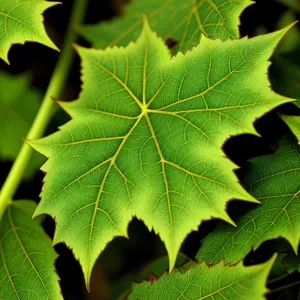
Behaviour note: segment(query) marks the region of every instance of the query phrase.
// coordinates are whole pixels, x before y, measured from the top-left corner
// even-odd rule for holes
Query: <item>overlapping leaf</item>
[[[58,221],[54,242],[66,242],[80,261],[88,285],[92,267],[98,255],[115,236],[127,236],[127,225],[134,215],[143,220],[149,229],[154,228],[165,244],[169,255],[171,270],[174,265],[181,243],[189,232],[196,229],[202,220],[221,218],[232,223],[225,210],[227,201],[234,198],[255,201],[240,185],[233,171],[236,167],[224,154],[221,147],[230,136],[246,132],[255,133],[253,122],[267,111],[290,100],[271,92],[267,76],[268,60],[274,48],[287,29],[249,40],[245,38],[241,40],[223,42],[219,40],[215,41],[202,37],[201,44],[185,55],[180,53],[171,59],[169,51],[162,41],[151,31],[146,23],[140,39],[125,48],[109,48],[103,51],[99,50],[79,48],[83,69],[83,90],[78,101],[60,104],[74,119],[62,127],[60,131],[40,140],[29,142],[33,147],[49,158],[43,169],[47,174],[41,200],[35,215],[45,213],[52,215]]]
[[[283,264],[289,273],[291,273],[297,270],[300,272],[300,257],[296,255],[294,255],[296,254],[291,252],[287,254],[283,261]]]
[[[270,155],[254,159],[249,170],[245,175],[246,179],[244,183],[250,193],[256,197],[262,204],[248,211],[247,213],[236,220],[237,227],[235,228],[223,224],[206,237],[197,255],[197,259],[206,261],[210,263],[215,263],[224,257],[226,263],[235,263],[246,256],[252,247],[256,250],[264,241],[277,238],[282,237],[289,241],[297,254],[300,236],[300,183],[299,179],[300,173],[300,148],[291,137],[286,137],[281,143],[279,148],[274,155]]]
[[[46,9],[60,3],[58,2],[50,2],[43,0],[0,0],[0,58],[8,63],[8,54],[9,50],[13,44],[23,44],[27,41],[39,42],[51,48],[56,49],[56,47],[46,34],[44,27],[42,14]]]
[[[38,111],[41,95],[37,90],[32,89],[29,85],[30,77],[25,74],[12,76],[4,73],[0,73],[0,126],[1,130],[0,141],[0,160],[14,160],[18,153],[22,143],[22,141],[26,136],[34,119],[36,112]],[[34,156],[27,168],[25,174],[25,178],[29,178],[35,170],[36,171],[42,164],[43,160],[39,156],[35,155]]]
[[[298,100],[294,102],[295,107],[294,111],[295,111],[294,115],[281,115],[282,118],[290,128],[297,138],[300,144],[300,83],[300,71],[299,48],[295,42],[293,46],[293,51],[288,53],[275,56],[272,75],[272,84],[276,87],[276,91],[284,95],[298,99]],[[289,35],[289,39],[293,39],[298,41],[300,36],[300,31],[297,25],[297,28],[293,28],[295,37]]]
[[[294,115],[281,115],[282,119],[285,121],[292,131],[297,138],[298,140],[299,145],[300,143],[300,116],[298,115],[292,116]],[[300,107],[300,100],[298,100],[294,103],[296,104],[299,109]]]
[[[239,24],[239,17],[241,13],[252,2],[248,0],[179,0],[150,0],[146,1],[132,0],[125,7],[122,17],[117,18],[113,21],[103,22],[96,25],[87,25],[78,30],[87,40],[91,41],[94,47],[102,48],[115,45],[127,45],[130,41],[135,40],[139,35],[142,25],[142,16],[146,14],[152,28],[161,36],[165,39],[171,38],[178,42],[174,50],[178,50],[185,51],[197,45],[201,34],[205,34],[208,38],[219,38],[223,40],[238,38],[239,34],[238,28]]]
[[[273,264],[272,268],[269,275],[269,279],[270,281],[275,280],[282,277],[287,275],[288,274],[286,268],[283,263],[284,258],[285,260],[286,254],[287,253],[279,253],[276,258],[276,259]]]
[[[183,274],[175,269],[170,275],[166,274],[152,283],[148,282],[144,282],[141,284],[133,284],[133,289],[129,299],[157,300],[174,299],[198,300],[199,299],[228,299],[232,300],[249,299],[265,299],[264,294],[268,291],[266,287],[266,280],[275,258],[274,256],[271,260],[263,264],[249,267],[244,267],[241,263],[233,267],[225,266],[221,263],[209,268],[205,263],[194,265]]]
[[[23,200],[13,202],[7,209],[1,221],[0,234],[0,298],[4,300],[23,299],[35,299],[39,300],[46,299],[62,299],[58,282],[58,277],[54,270],[54,261],[57,256],[52,246],[51,240],[45,233],[40,224],[40,220],[32,220],[32,215],[37,205],[33,201]]]
[[[163,256],[154,260],[139,270],[133,275],[131,273],[127,273],[122,279],[117,281],[112,288],[112,292],[111,299],[127,299],[127,298],[131,291],[132,282],[139,283],[145,280],[150,280],[154,276],[158,277],[164,273],[168,268],[169,260],[167,256]],[[188,258],[183,254],[179,253],[175,266],[180,266],[187,262]]]

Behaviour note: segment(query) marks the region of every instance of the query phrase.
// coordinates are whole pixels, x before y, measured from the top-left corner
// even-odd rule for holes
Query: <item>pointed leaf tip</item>
[[[277,45],[276,46],[277,49],[278,44],[285,36],[298,22],[299,21],[296,21],[292,23],[291,24],[286,26],[283,28],[278,30],[273,33],[269,33],[272,34],[275,36],[274,39],[275,40]]]
[[[55,50],[59,50],[55,44],[51,40],[48,36],[45,30],[43,20],[43,13],[46,9],[62,3],[58,2],[36,1],[18,0],[20,1],[5,1],[0,8],[2,15],[0,15],[0,42],[1,46],[0,53],[0,59],[2,59],[9,64],[8,55],[11,48],[14,44],[23,44],[26,42],[37,42],[45,45]]]
[[[241,263],[234,266],[226,266],[221,262],[213,266],[208,266],[204,263],[200,264],[193,264],[183,273],[176,269],[170,274],[164,274],[153,282],[145,281],[140,284],[132,283],[132,291],[128,299],[153,299],[158,300],[171,299],[180,299],[183,295],[185,299],[203,299],[210,298],[214,295],[221,295],[222,299],[248,299],[251,293],[251,299],[260,300],[265,299],[264,294],[269,291],[266,286],[267,279],[271,268],[277,255],[274,255],[270,260],[265,263],[246,267]]]

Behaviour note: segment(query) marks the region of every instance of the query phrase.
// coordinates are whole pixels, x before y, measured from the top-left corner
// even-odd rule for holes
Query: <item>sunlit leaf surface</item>
[[[256,300],[265,299],[264,294],[268,291],[266,287],[266,281],[275,257],[266,263],[259,265],[248,267],[244,267],[241,263],[232,267],[226,266],[222,263],[209,267],[205,264],[193,265],[183,274],[176,270],[169,274],[165,274],[152,283],[148,282],[144,282],[141,284],[133,284],[133,289],[129,299],[151,300],[182,299],[188,300],[209,299],[228,299],[232,300],[249,299],[254,299]]]
[[[0,0],[0,58],[8,63],[8,54],[9,50],[13,44],[23,44],[27,41],[38,42],[43,44],[53,49],[57,49],[46,33],[44,26],[42,13],[48,8],[60,3],[58,2],[50,2],[43,0]]]
[[[142,219],[149,229],[158,232],[167,249],[172,270],[183,239],[205,219],[220,218],[232,224],[225,210],[227,202],[231,199],[257,201],[242,188],[233,170],[237,167],[225,155],[222,149],[223,144],[230,136],[242,133],[256,133],[253,124],[255,120],[276,106],[291,100],[271,92],[267,78],[268,60],[274,48],[288,28],[271,34],[254,38],[223,42],[202,37],[200,45],[185,55],[180,53],[172,59],[168,49],[162,40],[155,35],[146,24],[139,40],[126,47],[101,50],[77,48],[82,60],[82,69],[83,90],[78,101],[60,104],[72,116],[72,120],[55,133],[43,139],[28,142],[36,149],[49,158],[42,169],[47,173],[42,194],[42,200],[37,209],[36,214],[48,213],[56,219],[57,225],[54,241],[67,243],[81,263],[88,285],[92,268],[99,254],[115,236],[127,236],[128,224],[134,215]]]

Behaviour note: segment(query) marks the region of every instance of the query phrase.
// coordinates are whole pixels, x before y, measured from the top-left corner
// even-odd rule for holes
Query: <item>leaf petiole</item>
[[[300,284],[300,280],[297,281],[289,284],[287,284],[285,285],[275,289],[268,291],[267,294],[276,293],[284,290],[295,286]]]

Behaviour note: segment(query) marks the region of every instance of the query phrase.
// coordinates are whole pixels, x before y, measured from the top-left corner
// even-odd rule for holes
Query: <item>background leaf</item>
[[[300,149],[291,136],[287,136],[280,142],[280,147],[275,154],[261,157],[253,159],[251,165],[245,175],[244,185],[250,193],[258,199],[262,204],[255,207],[240,217],[236,220],[237,227],[235,228],[221,223],[216,229],[205,238],[196,257],[199,260],[213,264],[224,258],[226,263],[235,263],[245,257],[252,248],[255,249],[265,241],[277,238],[282,237],[289,241],[297,254],[300,235],[300,219],[299,214],[300,206],[299,202],[300,180],[299,182],[300,170]]]
[[[269,276],[270,281],[272,282],[272,280],[277,281],[278,278],[281,278],[287,276],[287,274],[288,274],[283,262],[286,257],[286,253],[279,253],[276,258],[276,259],[273,264]]]
[[[81,263],[88,285],[92,268],[98,255],[115,236],[127,236],[127,225],[134,215],[142,219],[150,230],[154,229],[160,236],[168,251],[171,270],[174,265],[181,244],[188,233],[196,229],[203,219],[220,218],[232,223],[225,210],[226,204],[231,198],[255,201],[240,185],[233,171],[237,166],[226,158],[222,149],[223,144],[230,136],[242,133],[255,133],[253,121],[281,103],[290,102],[289,98],[281,97],[270,90],[267,78],[268,59],[277,43],[289,28],[258,38],[223,42],[219,40],[213,41],[203,37],[199,46],[185,56],[180,53],[171,60],[167,46],[145,25],[143,32],[136,44],[132,43],[126,48],[110,48],[104,51],[79,48],[83,67],[83,90],[78,101],[60,104],[74,119],[62,127],[60,131],[43,139],[29,142],[33,147],[50,158],[42,169],[47,173],[41,201],[35,214],[47,213],[56,218],[57,224],[54,242],[67,242]]]
[[[30,76],[27,74],[15,75],[11,75],[1,72],[0,75],[0,126],[1,130],[0,141],[0,160],[9,160],[13,161],[17,155],[23,142],[22,140],[26,137],[31,125],[38,110],[42,96],[40,92],[30,87]],[[41,166],[44,160],[41,156],[34,154],[28,166],[24,175],[26,179],[30,178],[35,171]]]
[[[57,256],[52,246],[50,238],[47,236],[40,224],[40,219],[32,220],[31,217],[36,207],[35,202],[26,200],[13,202],[7,209],[1,221],[0,234],[0,298],[9,300],[16,299],[62,299],[58,282],[58,277],[54,270],[54,262]]]
[[[273,75],[272,80],[272,85],[276,87],[276,91],[284,95],[294,98],[300,98],[300,60],[294,57],[297,55],[298,57],[298,49],[291,54],[286,54],[275,56],[272,66]]]
[[[287,53],[291,51],[300,46],[300,34],[299,27],[300,26],[296,25],[287,33],[285,37],[278,46],[276,50],[276,56],[280,53]],[[297,19],[296,13],[292,10],[287,10],[281,17],[277,23],[276,25],[276,29],[279,29],[284,27],[296,21]]]
[[[298,12],[300,12],[300,5],[299,0],[275,0],[278,1],[280,3],[281,3],[293,9]]]
[[[291,273],[296,270],[299,272],[300,272],[300,257],[296,255],[292,252],[291,252],[287,254],[283,261],[283,265],[285,266],[289,273]]]
[[[299,145],[300,143],[300,116],[286,115],[281,115],[282,119],[285,121],[292,131],[298,140]],[[296,104],[299,109],[300,107],[300,101],[299,99],[294,103]]]
[[[44,27],[42,13],[48,8],[58,4],[60,2],[50,2],[43,0],[0,0],[0,58],[9,64],[8,57],[8,52],[13,44],[23,44],[27,41],[39,42],[51,48],[58,49],[49,38],[46,33]]]
[[[103,22],[96,25],[89,25],[81,26],[79,32],[97,48],[102,48],[115,45],[123,46],[128,44],[131,40],[136,40],[141,30],[142,24],[142,16],[146,15],[149,20],[151,27],[164,39],[171,38],[179,43],[174,47],[174,53],[179,50],[184,52],[189,49],[197,45],[200,39],[200,35],[203,34],[210,38],[219,38],[223,40],[239,38],[239,33],[238,29],[239,23],[239,16],[244,9],[252,3],[248,0],[178,0],[150,0],[146,1],[132,0],[125,7],[122,17],[116,18],[112,21]]]
[[[280,47],[276,51],[273,60],[271,81],[277,92],[284,95],[297,99],[299,99],[292,104],[296,105],[290,115],[285,115],[281,114],[282,118],[290,128],[297,138],[300,144],[300,72],[300,61],[299,57],[300,43],[300,33],[299,26],[294,26],[288,33],[280,44]],[[283,16],[283,20],[280,20],[279,24],[286,24],[294,18],[291,11],[287,11]]]
[[[170,274],[165,274],[160,278],[156,280],[152,283],[148,282],[144,282],[141,284],[133,284],[133,290],[128,299],[153,299],[157,300],[170,299],[186,299],[190,300],[203,299],[229,299],[233,300],[246,299],[265,299],[264,294],[268,291],[265,286],[267,278],[275,258],[275,257],[263,264],[249,267],[244,267],[241,263],[235,266],[229,267],[220,263],[212,267],[208,267],[205,263],[191,266],[184,274],[180,273],[177,269]]]

